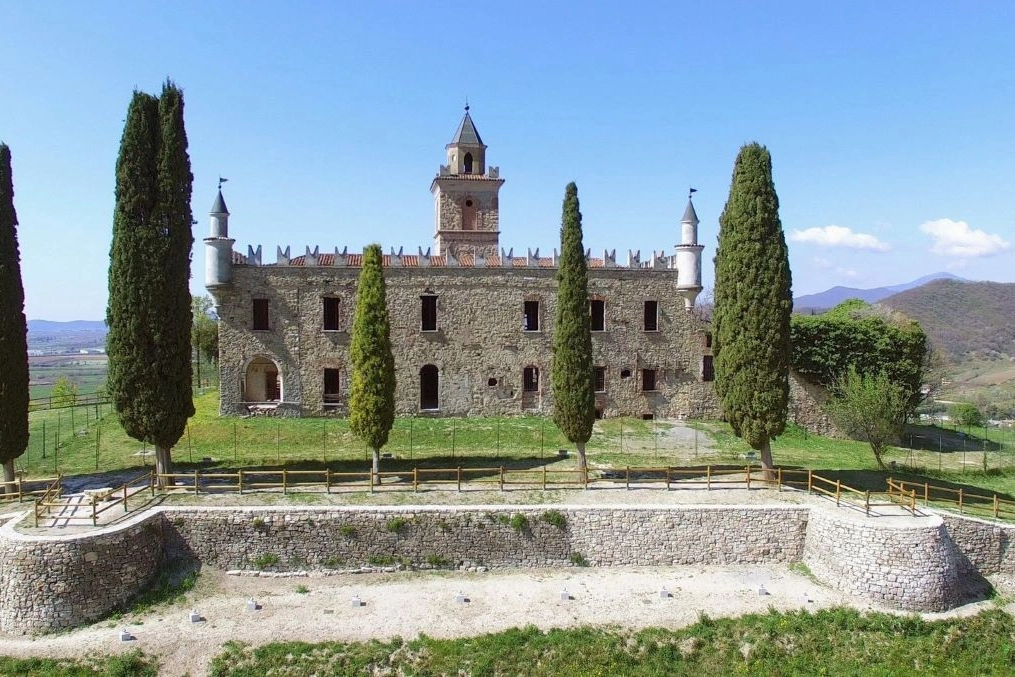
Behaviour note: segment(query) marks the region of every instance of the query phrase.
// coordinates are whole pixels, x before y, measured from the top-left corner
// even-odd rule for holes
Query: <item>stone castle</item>
[[[498,167],[488,166],[486,147],[467,109],[446,152],[447,159],[431,182],[436,219],[433,248],[413,254],[392,251],[383,261],[397,378],[396,412],[450,416],[544,413],[551,411],[553,396],[549,378],[556,307],[557,252],[541,257],[538,249],[519,256],[500,247],[499,191],[504,183]],[[345,415],[351,368],[349,354],[356,290],[362,256],[345,250],[322,253],[317,246],[296,257],[279,247],[274,264],[263,260],[261,246],[249,247],[246,255],[234,251],[229,232],[229,213],[220,189],[211,212],[211,234],[204,240],[207,250],[206,283],[219,313],[221,413],[273,412],[282,415]],[[679,226],[674,254],[629,252],[626,263],[618,263],[615,250],[588,259],[597,415],[652,418],[719,417],[714,391],[708,327],[691,312],[701,288],[701,247],[697,241],[698,219],[690,198]]]

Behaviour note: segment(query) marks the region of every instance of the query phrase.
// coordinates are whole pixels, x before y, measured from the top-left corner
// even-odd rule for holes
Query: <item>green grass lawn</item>
[[[587,628],[541,631],[531,626],[467,639],[439,640],[423,636],[410,641],[351,643],[275,643],[252,648],[233,642],[213,662],[212,674],[218,677],[335,674],[637,676],[746,674],[751,675],[1010,675],[1015,669],[1015,622],[1010,615],[996,608],[967,619],[930,622],[917,618],[834,609],[816,612],[769,613],[715,621],[704,616],[693,626],[680,630],[649,629],[632,632]]]
[[[0,656],[0,676],[37,677],[84,677],[88,676],[115,677],[155,677],[158,673],[157,661],[135,650],[118,656],[98,657],[86,657],[75,659],[61,659],[39,658],[22,659]]]

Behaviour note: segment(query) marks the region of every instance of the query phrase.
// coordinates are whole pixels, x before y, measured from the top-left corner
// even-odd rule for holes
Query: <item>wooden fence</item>
[[[153,498],[156,491],[152,472],[148,472],[124,483],[118,487],[102,492],[87,494],[83,496],[62,496],[62,477],[58,477],[35,503],[34,510],[35,527],[39,527],[40,518],[63,522],[90,522],[92,526],[97,526],[100,515],[120,505],[124,513],[129,512],[128,499],[140,493],[149,492]]]
[[[927,506],[934,503],[957,507],[960,513],[984,514],[1001,519],[1015,519],[1015,501],[1000,498],[997,493],[985,494],[970,492],[962,488],[956,489],[928,483],[918,483],[892,480],[888,478],[889,492],[899,496],[906,497],[911,500],[914,507],[918,498]]]
[[[51,485],[58,478],[38,478],[27,480],[21,478],[8,482],[0,482],[0,485],[3,489],[3,493],[0,493],[0,502],[12,502],[16,500],[20,503],[29,498],[36,498],[45,494]],[[33,490],[26,487],[35,487]]]

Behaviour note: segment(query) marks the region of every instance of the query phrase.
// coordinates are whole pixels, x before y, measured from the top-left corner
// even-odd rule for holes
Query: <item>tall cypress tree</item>
[[[171,450],[185,430],[187,419],[194,414],[191,387],[190,345],[191,323],[189,284],[192,239],[190,201],[192,180],[183,119],[183,92],[168,80],[160,98],[136,91],[128,110],[117,166],[116,200],[109,281],[107,352],[109,356],[108,390],[127,434],[156,448],[156,470],[161,475],[171,473]]]
[[[595,404],[587,263],[584,250],[580,211],[576,184],[572,181],[566,187],[563,205],[561,232],[561,252],[559,261],[557,303],[552,377],[554,402],[553,420],[569,441],[576,445],[579,471],[587,470],[585,446],[592,433],[595,416]]]
[[[365,249],[358,284],[350,354],[352,373],[349,401],[349,422],[351,431],[371,448],[373,454],[372,467],[375,477],[379,471],[380,449],[386,444],[394,421],[395,405],[395,369],[390,336],[390,325],[386,302],[386,289],[383,275],[381,247],[374,243]]]
[[[783,432],[787,417],[789,391],[790,321],[792,310],[791,276],[785,239],[778,212],[779,204],[772,177],[771,157],[767,149],[758,143],[744,145],[736,159],[729,196],[721,217],[715,265],[713,346],[716,388],[726,417],[736,434],[761,454],[762,466],[770,477],[772,465],[771,440]]]
[[[0,366],[0,429],[0,461],[3,465],[5,482],[14,482],[14,461],[26,451],[29,438],[29,373],[27,351],[27,325],[24,313],[24,296],[17,236],[17,217],[13,201],[13,180],[10,148],[5,144],[0,142]],[[14,485],[4,485],[8,494],[15,491]]]

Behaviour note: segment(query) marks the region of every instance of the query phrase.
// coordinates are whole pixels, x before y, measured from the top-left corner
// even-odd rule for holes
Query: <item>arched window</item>
[[[473,199],[466,199],[462,208],[462,230],[476,230],[477,212],[477,207]]]
[[[469,174],[473,173],[473,159],[472,154],[467,152],[463,159],[464,173]]]
[[[422,367],[420,371],[420,410],[439,410],[439,375],[437,366],[429,364]]]

